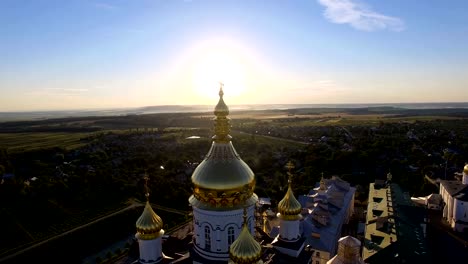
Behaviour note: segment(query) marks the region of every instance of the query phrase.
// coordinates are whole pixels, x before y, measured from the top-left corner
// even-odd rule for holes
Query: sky
[[[0,111],[22,111],[80,109],[94,109],[159,105],[216,105],[220,81],[224,84],[225,100],[228,105],[249,104],[312,104],[428,102],[468,102],[468,0],[385,1],[377,0],[211,0],[33,0],[0,0]]]

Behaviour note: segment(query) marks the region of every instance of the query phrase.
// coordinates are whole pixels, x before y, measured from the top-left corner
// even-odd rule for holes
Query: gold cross
[[[290,161],[289,161],[286,166],[286,167],[288,170],[288,182],[291,183],[293,175],[292,174],[292,169],[296,168],[295,167],[294,164]]]
[[[295,168],[294,164],[290,161],[289,161],[286,166],[286,168],[287,168],[290,173],[291,171],[291,170]]]
[[[149,177],[146,171],[145,170],[145,175],[143,179],[145,180],[145,186],[144,184],[145,190],[145,195],[147,200],[149,200],[149,192],[148,183]]]

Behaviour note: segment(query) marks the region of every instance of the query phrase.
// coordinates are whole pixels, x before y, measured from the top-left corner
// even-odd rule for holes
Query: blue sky
[[[150,0],[132,0],[98,1],[90,0],[44,1],[0,0],[0,111],[11,111],[124,107],[170,104],[215,104],[219,81],[225,82],[225,96],[228,104],[281,103],[381,103],[407,102],[468,102],[468,2],[464,1],[352,0],[258,0],[254,1]]]

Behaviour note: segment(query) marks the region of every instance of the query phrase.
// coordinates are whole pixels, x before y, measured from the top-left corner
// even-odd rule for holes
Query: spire
[[[213,138],[215,142],[224,142],[226,143],[230,141],[231,137],[229,134],[230,132],[230,120],[227,116],[229,115],[229,108],[225,103],[223,99],[224,94],[223,89],[224,84],[220,81],[220,87],[219,96],[220,98],[216,106],[214,112],[215,116],[215,135]]]
[[[263,219],[263,226],[262,228],[265,233],[269,234],[270,232],[268,222],[268,216],[265,210],[262,215]]]
[[[149,193],[148,182],[149,178],[146,172],[144,177],[145,183],[145,192],[146,202],[144,210],[142,214],[138,219],[136,223],[136,228],[139,235],[141,239],[148,240],[156,238],[162,235],[164,232],[162,229],[163,225],[163,221],[153,210],[149,202]]]
[[[238,237],[231,245],[229,251],[230,260],[237,264],[249,264],[258,263],[261,257],[261,246],[254,238],[248,229],[247,220],[247,212],[246,207],[244,207],[243,220],[243,226],[241,231]]]
[[[321,174],[320,186],[319,190],[326,191],[324,190],[328,190],[327,189],[323,175],[324,175],[323,171]]]
[[[291,185],[292,183],[292,170],[294,167],[293,163],[290,160],[286,166],[288,170],[288,189],[283,199],[279,202],[278,207],[278,211],[283,217],[295,219],[301,212],[302,211],[302,207],[300,203],[298,202],[293,193]]]

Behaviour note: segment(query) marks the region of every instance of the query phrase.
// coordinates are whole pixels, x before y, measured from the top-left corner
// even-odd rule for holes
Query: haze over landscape
[[[216,100],[219,81],[223,81],[230,105],[263,104],[332,104],[355,103],[468,102],[466,89],[468,66],[468,3],[464,1],[379,1],[329,0],[279,1],[86,1],[8,1],[0,1],[0,51],[0,112],[139,107],[158,105],[210,105]]]

